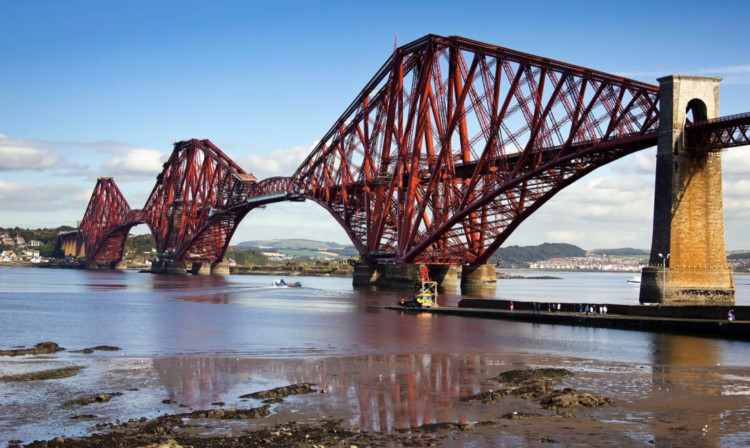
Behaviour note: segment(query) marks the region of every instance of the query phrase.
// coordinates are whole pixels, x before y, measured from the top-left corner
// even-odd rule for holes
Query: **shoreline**
[[[43,442],[14,435],[4,440],[9,446],[60,447],[148,446],[174,440],[177,445],[197,448],[213,446],[342,446],[447,446],[556,443],[565,446],[591,446],[592,440],[607,441],[608,446],[629,446],[669,441],[676,446],[690,446],[699,437],[710,445],[732,434],[745,441],[746,398],[741,391],[750,386],[750,369],[715,366],[710,359],[697,363],[644,366],[533,354],[408,354],[400,355],[325,357],[310,359],[250,359],[218,357],[155,358],[150,361],[101,357],[89,358],[81,376],[101,362],[108,367],[93,382],[73,387],[74,379],[41,381],[35,386],[54,391],[47,398],[52,413],[39,412],[30,426],[51,425]],[[548,383],[510,383],[496,380],[504,373],[550,368],[564,369],[572,373]],[[184,375],[212,378],[219,394],[201,388],[202,397],[193,396],[191,386],[182,383]],[[56,403],[106,393],[112,398],[83,405],[61,407]],[[277,389],[279,383],[302,392],[268,398],[261,392]],[[72,435],[69,425],[74,424],[89,434]],[[545,396],[574,397],[544,404]],[[251,411],[267,406],[267,412],[252,416]],[[160,382],[143,387],[146,377]],[[46,358],[45,363],[66,363]],[[311,384],[309,394],[301,384]],[[731,382],[738,388],[726,389]]]
[[[711,336],[739,340],[750,340],[750,306],[684,306],[630,305],[598,303],[591,307],[597,307],[597,311],[583,312],[588,303],[552,302],[541,301],[537,302],[514,301],[503,299],[462,299],[457,306],[442,306],[430,308],[414,308],[398,306],[379,306],[375,308],[385,309],[415,314],[419,313],[527,322],[537,324],[562,325],[597,328],[607,328],[656,332],[671,332],[693,336]],[[730,310],[735,318],[731,321],[726,318]],[[607,310],[606,314],[601,312],[603,305]]]

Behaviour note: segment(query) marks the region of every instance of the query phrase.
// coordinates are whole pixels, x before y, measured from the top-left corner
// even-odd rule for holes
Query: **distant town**
[[[606,271],[639,272],[645,265],[634,257],[628,257],[601,255],[593,253],[587,253],[586,257],[558,257],[530,263],[529,268],[539,270],[565,270]]]
[[[572,245],[556,243],[545,243],[537,246],[512,246],[498,250],[492,261],[502,269],[522,269],[572,271],[638,272],[648,264],[648,251],[633,249],[602,249],[587,251]],[[357,253],[353,246],[309,240],[289,239],[242,242],[230,248],[227,254],[227,260],[231,266],[262,266],[292,264],[299,262],[316,263],[352,262],[357,259]],[[69,264],[78,262],[71,257],[66,257],[55,247],[58,232],[73,230],[69,227],[54,229],[0,229],[0,265],[16,265]],[[148,266],[154,255],[153,241],[150,235],[130,235],[126,243],[125,260],[136,266]],[[750,251],[737,251],[728,254],[728,265],[737,272],[750,271]]]
[[[43,262],[48,262],[50,258],[42,257],[39,249],[33,249],[42,246],[42,242],[38,240],[33,240],[26,241],[21,235],[11,235],[7,234],[0,234],[0,243],[3,246],[11,246],[15,248],[0,251],[0,260],[3,263],[30,263],[37,264]]]

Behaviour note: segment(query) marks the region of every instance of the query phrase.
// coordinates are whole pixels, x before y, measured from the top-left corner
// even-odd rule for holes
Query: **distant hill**
[[[597,249],[590,251],[599,255],[622,256],[648,256],[650,253],[650,251],[641,249],[629,248],[621,248],[617,249]]]
[[[252,249],[263,252],[272,252],[299,258],[319,258],[323,257],[334,258],[347,258],[354,257],[359,255],[357,251],[353,245],[348,245],[332,242],[326,242],[304,239],[274,239],[266,240],[245,241],[233,246],[238,249]]]
[[[530,263],[551,258],[566,257],[583,257],[587,254],[585,250],[571,244],[557,243],[544,243],[537,246],[512,246],[500,248],[490,259],[491,264],[501,260],[503,267],[528,267]]]

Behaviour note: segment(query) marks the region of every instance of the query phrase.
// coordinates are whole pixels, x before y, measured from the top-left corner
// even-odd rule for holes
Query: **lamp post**
[[[661,254],[663,253],[658,253],[658,256],[662,259],[663,271],[663,293],[662,300],[663,302],[666,297],[666,263],[670,256],[669,252],[665,257]]]

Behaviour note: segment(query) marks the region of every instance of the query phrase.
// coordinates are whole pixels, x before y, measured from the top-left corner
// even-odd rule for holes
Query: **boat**
[[[276,287],[300,287],[302,286],[300,282],[287,282],[283,279],[279,279],[274,282],[271,286]]]
[[[627,280],[628,283],[639,284],[641,283],[641,276],[639,275],[635,276],[634,275],[631,279]]]
[[[438,286],[436,282],[423,279],[420,283],[418,290],[414,293],[407,297],[403,298],[399,301],[399,305],[406,308],[430,308],[437,307],[437,290]]]

